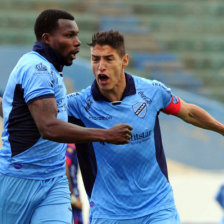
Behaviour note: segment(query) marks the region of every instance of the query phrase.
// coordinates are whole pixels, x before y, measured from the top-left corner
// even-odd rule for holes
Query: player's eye
[[[109,56],[107,57],[106,58],[107,61],[112,61],[113,59],[113,57],[111,56]]]
[[[95,56],[92,56],[92,61],[96,62],[99,61],[100,58]]]
[[[67,33],[65,36],[69,38],[72,38],[74,34],[72,33]]]

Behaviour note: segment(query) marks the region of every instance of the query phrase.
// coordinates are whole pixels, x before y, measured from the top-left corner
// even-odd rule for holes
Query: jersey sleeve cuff
[[[55,98],[55,95],[53,94],[47,94],[43,95],[36,97],[32,99],[27,102],[28,105],[34,102],[34,101],[46,98]]]

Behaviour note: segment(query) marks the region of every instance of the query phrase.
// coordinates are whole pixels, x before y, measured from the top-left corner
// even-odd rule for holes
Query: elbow
[[[41,138],[48,140],[53,140],[55,139],[54,132],[53,132],[51,127],[47,126],[43,126],[45,127],[39,127],[39,131]]]
[[[59,136],[57,125],[57,119],[49,119],[47,120],[43,120],[40,122],[36,123],[39,133],[41,137],[42,138],[47,140],[51,140],[53,141],[57,140],[58,136]]]
[[[52,137],[46,132],[41,132],[40,134],[43,139],[50,140]]]
[[[49,140],[53,137],[49,134],[51,133],[46,129],[43,128],[39,129],[39,131],[41,138],[48,140]]]

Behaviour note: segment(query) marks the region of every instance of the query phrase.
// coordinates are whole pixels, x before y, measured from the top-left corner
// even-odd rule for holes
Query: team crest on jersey
[[[137,103],[136,104],[132,106],[134,112],[138,117],[143,118],[144,118],[147,112],[147,107],[146,103],[139,102]]]
[[[40,63],[35,66],[38,71],[47,71],[47,67],[41,63]]]

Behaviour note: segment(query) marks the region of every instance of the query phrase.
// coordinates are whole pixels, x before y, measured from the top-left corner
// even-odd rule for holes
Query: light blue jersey
[[[163,110],[168,113],[176,114],[179,110],[180,104],[178,97],[174,96],[170,89],[166,88],[162,83],[156,81],[152,81],[126,74],[126,88],[121,102],[109,102],[100,94],[95,80],[92,86],[78,93],[70,94],[68,100],[69,121],[75,123],[92,128],[109,128],[118,123],[129,123],[133,128],[131,142],[127,145],[115,145],[103,142],[95,142],[91,144],[77,144],[77,152],[86,190],[90,198],[91,216],[94,219],[98,218],[113,219],[130,219],[144,216],[158,211],[175,207],[172,189],[168,179],[166,161],[162,145],[161,137],[158,118],[159,112]]]
[[[3,147],[0,151],[0,172],[7,175],[29,179],[33,179],[42,180],[65,175],[65,155],[66,145],[64,144],[42,139],[28,108],[29,104],[36,100],[44,98],[55,97],[56,99],[58,111],[57,118],[67,122],[67,106],[66,91],[62,74],[59,73],[52,64],[47,61],[46,59],[36,52],[32,51],[22,56],[10,75],[3,97],[4,130],[2,134]]]

